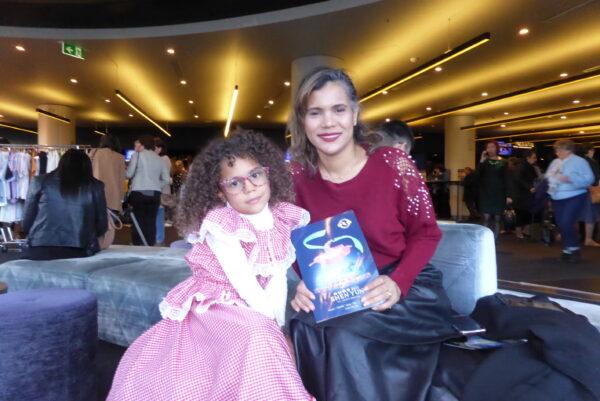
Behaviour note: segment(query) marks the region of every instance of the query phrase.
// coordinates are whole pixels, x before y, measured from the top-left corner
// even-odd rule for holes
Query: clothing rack
[[[86,149],[90,149],[93,147],[90,145],[81,145],[77,144],[69,145],[49,145],[27,144],[0,144],[0,149],[48,149],[79,149],[83,150]]]

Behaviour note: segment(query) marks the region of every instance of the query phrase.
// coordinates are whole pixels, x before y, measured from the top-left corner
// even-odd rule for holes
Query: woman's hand
[[[362,299],[363,305],[371,308],[376,311],[382,311],[390,308],[400,300],[401,291],[396,283],[387,275],[380,275],[363,288],[367,291],[366,292]]]
[[[308,289],[303,281],[300,281],[296,289],[296,293],[294,297],[291,302],[292,307],[297,313],[301,310],[307,313],[314,311],[315,307],[312,300],[316,299],[313,293]]]

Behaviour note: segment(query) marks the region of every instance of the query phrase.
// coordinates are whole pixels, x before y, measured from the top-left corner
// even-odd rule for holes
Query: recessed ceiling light
[[[200,117],[196,114],[195,113],[194,118],[198,119],[196,118],[198,118]]]
[[[383,96],[384,95],[387,95],[389,93],[387,92],[389,91],[386,90],[382,91]]]
[[[426,110],[428,111],[431,111],[432,109],[432,108],[428,106],[427,108],[426,106]]]
[[[562,120],[567,119],[567,116],[563,115],[559,117],[561,118],[559,119],[564,119]]]
[[[529,29],[525,27],[524,27],[519,30],[519,35],[527,35],[529,33]]]
[[[586,132],[582,130],[579,131],[580,134],[584,134]]]
[[[436,73],[437,72],[441,72],[443,69],[443,68],[439,66],[435,68]]]
[[[167,53],[171,55],[175,54],[175,49],[171,48],[168,48],[166,51]]]
[[[271,106],[272,104],[273,106],[274,102],[273,100],[269,100],[268,102]]]
[[[560,77],[564,77],[563,78],[568,76],[568,73],[564,72],[560,74]]]
[[[489,95],[488,94],[487,92],[483,92],[482,91],[481,96],[485,97]]]
[[[390,118],[386,118],[385,120],[386,122],[390,122],[391,121]]]
[[[129,117],[133,117],[135,116],[131,113],[129,113],[128,115]]]
[[[27,50],[23,47],[25,46],[20,45],[16,45],[15,48],[17,50],[21,52],[25,52]]]
[[[180,84],[182,85],[186,85],[187,83],[187,81],[182,79],[181,81],[180,79]]]
[[[111,101],[111,100],[107,98],[104,100],[106,103],[110,103]]]
[[[576,99],[571,102],[574,104],[579,104],[580,102],[580,100]]]
[[[291,84],[289,81],[286,81],[285,80],[284,85],[289,87]]]
[[[193,104],[195,102],[192,100],[188,100],[189,105],[190,104]]]
[[[509,115],[511,113],[507,112],[502,113],[505,115]]]
[[[0,114],[0,118],[5,118],[3,117],[5,116]]]
[[[262,117],[260,114],[257,114],[256,117],[257,118],[260,120]]]
[[[501,124],[500,127],[505,128],[506,126],[506,124]]]
[[[78,80],[74,78],[71,78],[70,81],[71,83],[76,84],[78,83]]]

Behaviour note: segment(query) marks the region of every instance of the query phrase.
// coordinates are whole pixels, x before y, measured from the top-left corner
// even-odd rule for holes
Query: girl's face
[[[225,200],[237,211],[242,214],[256,214],[262,211],[268,203],[270,198],[270,187],[267,170],[261,166],[258,162],[253,159],[247,158],[236,158],[232,167],[227,159],[220,162],[220,191],[219,195]]]
[[[486,146],[486,150],[489,156],[496,156],[498,151],[498,150],[495,144],[493,143],[488,143]]]
[[[320,157],[325,156],[334,156],[354,145],[353,131],[357,121],[358,114],[352,107],[351,101],[341,83],[333,81],[324,85],[321,89],[313,91],[308,99],[306,116],[304,118],[304,126],[307,138],[316,149]]]

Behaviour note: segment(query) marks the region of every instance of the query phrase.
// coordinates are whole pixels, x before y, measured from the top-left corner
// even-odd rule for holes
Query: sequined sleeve
[[[391,277],[399,286],[403,294],[406,295],[417,275],[430,260],[434,253],[441,236],[441,232],[437,225],[436,218],[429,192],[422,177],[410,157],[400,149],[386,148],[383,152],[384,161],[393,169],[393,184],[397,191],[397,201],[398,215],[405,229],[405,235],[406,247],[402,255],[398,266]]]

